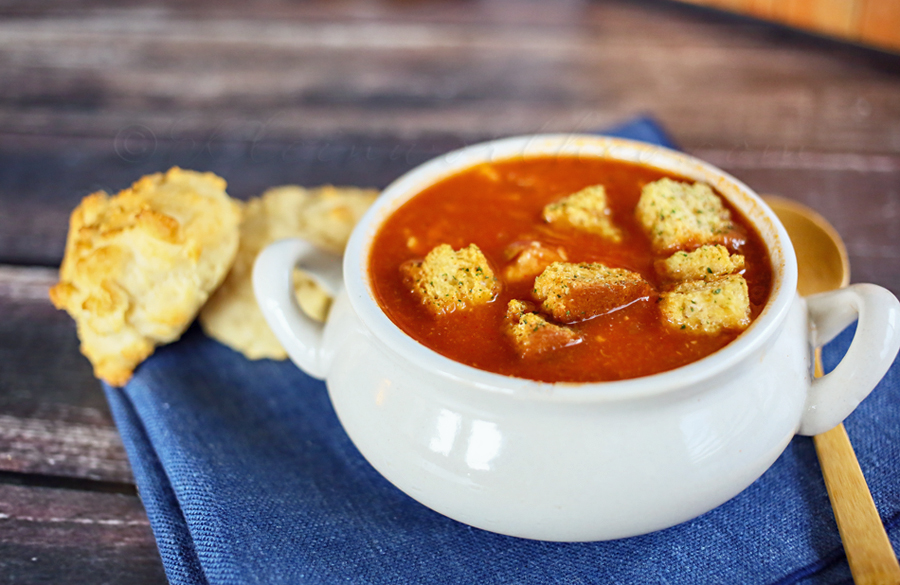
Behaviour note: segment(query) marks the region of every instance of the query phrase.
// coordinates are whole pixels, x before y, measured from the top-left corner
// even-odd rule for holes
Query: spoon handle
[[[843,424],[839,425],[827,432],[814,436],[814,443],[837,524],[854,581],[858,585],[900,585],[900,566],[882,523]],[[816,377],[823,375],[821,360],[821,349],[816,349],[815,372]]]

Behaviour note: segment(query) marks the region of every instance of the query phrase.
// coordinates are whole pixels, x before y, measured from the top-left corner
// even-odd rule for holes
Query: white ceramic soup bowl
[[[840,423],[882,378],[900,347],[899,303],[891,293],[874,285],[859,285],[805,299],[796,294],[797,270],[795,255],[783,226],[752,190],[720,170],[684,154],[642,143],[592,136],[542,135],[504,139],[472,146],[439,157],[411,171],[390,185],[354,230],[343,259],[342,277],[330,259],[299,239],[272,244],[258,258],[253,275],[256,297],[269,323],[294,362],[308,374],[325,380],[338,418],[361,453],[389,481],[421,503],[460,522],[506,535],[557,541],[592,541],[632,536],[668,527],[702,514],[740,493],[772,464],[795,434],[818,434]],[[772,296],[760,316],[731,344],[704,359],[665,373],[623,381],[599,383],[543,383],[490,373],[450,360],[413,340],[390,321],[373,298],[368,259],[374,234],[392,211],[431,184],[475,164],[527,156],[606,157],[648,165],[714,186],[756,227],[766,243],[774,271]],[[296,264],[314,273],[337,294],[324,327],[303,316],[293,297],[291,273]],[[838,367],[824,378],[811,380],[811,349],[831,339],[858,316],[860,322],[850,350]]]

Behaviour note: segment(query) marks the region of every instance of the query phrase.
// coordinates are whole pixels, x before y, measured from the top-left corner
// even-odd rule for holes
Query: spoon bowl
[[[788,232],[798,260],[798,292],[803,296],[824,292],[847,286],[850,281],[850,268],[846,248],[840,236],[827,220],[810,208],[791,200],[775,196],[765,196],[764,200],[773,210]]]

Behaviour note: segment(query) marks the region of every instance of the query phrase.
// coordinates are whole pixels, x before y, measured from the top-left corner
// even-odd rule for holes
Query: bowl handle
[[[333,299],[342,285],[341,262],[340,257],[319,250],[306,241],[298,239],[286,239],[271,244],[258,255],[253,268],[253,287],[257,302],[269,326],[292,360],[309,375],[323,380],[327,369],[323,349],[323,336],[324,326],[309,317],[300,309],[295,296],[293,282],[293,271],[295,267],[303,268]]]
[[[857,329],[846,355],[831,373],[812,381],[798,433],[804,435],[814,435],[827,431],[842,422],[875,387],[889,369],[900,348],[900,301],[888,290],[872,284],[857,284],[839,290],[813,295],[806,298],[811,328],[810,341],[812,347],[819,347],[830,341],[858,317]]]

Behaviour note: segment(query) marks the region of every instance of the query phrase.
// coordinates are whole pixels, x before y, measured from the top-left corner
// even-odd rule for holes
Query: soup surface
[[[673,328],[661,320],[656,293],[647,299],[571,325],[583,342],[522,358],[507,335],[506,308],[512,299],[532,300],[534,278],[516,282],[504,279],[504,268],[510,265],[511,251],[524,242],[539,242],[546,247],[563,250],[569,263],[600,263],[637,272],[657,291],[666,286],[654,268],[654,263],[670,254],[655,253],[634,212],[644,185],[665,177],[681,181],[685,179],[648,167],[611,160],[570,157],[536,157],[510,160],[475,166],[430,186],[394,211],[376,233],[370,256],[370,280],[378,303],[396,325],[422,344],[454,360],[486,371],[542,381],[594,382],[634,378],[673,369],[709,355],[732,341],[740,331],[722,331],[712,335]],[[434,247],[448,243],[455,251],[474,243],[480,248],[500,282],[499,293],[491,303],[437,315],[429,311],[404,278],[400,268],[406,263],[423,259]],[[623,234],[619,242],[543,220],[543,207],[586,187],[600,184],[605,188],[612,220]],[[747,280],[752,320],[761,312],[771,290],[772,269],[764,243],[744,218],[725,201],[738,230],[725,244],[731,253],[743,254],[746,267],[739,273]]]

